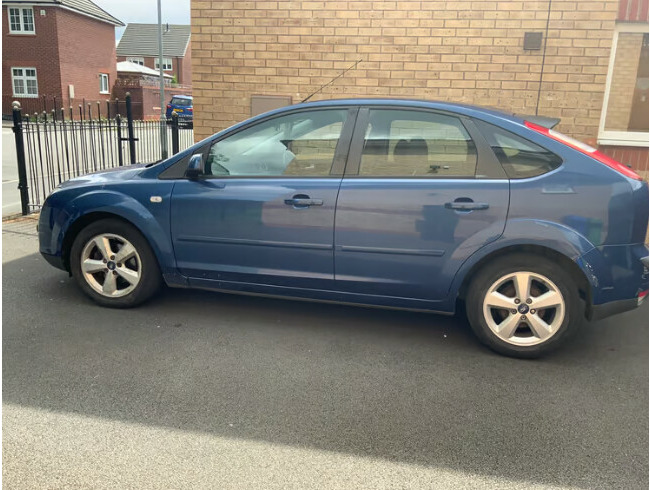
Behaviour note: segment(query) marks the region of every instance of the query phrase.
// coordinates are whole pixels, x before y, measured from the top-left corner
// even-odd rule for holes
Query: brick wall
[[[196,138],[200,139],[249,116],[251,94],[290,95],[296,103],[359,59],[364,61],[314,99],[367,96],[409,97],[472,103],[518,112],[535,112],[543,52],[522,50],[525,31],[544,32],[547,20],[549,1],[292,1],[199,1],[192,1],[192,56]],[[541,114],[562,117],[560,130],[582,139],[595,138],[601,110],[618,0],[589,1],[553,0],[550,16],[547,50],[539,105]]]
[[[614,159],[626,165],[628,165],[641,176],[644,180],[648,181],[649,173],[649,155],[647,147],[601,146],[599,150]]]
[[[59,64],[59,45],[51,40],[57,40],[56,8],[44,7],[34,8],[34,15],[35,35],[9,34],[8,7],[2,6],[2,56],[3,114],[11,113],[10,104],[12,100],[19,100],[28,111],[32,108],[41,107],[34,104],[34,99],[26,99],[13,97],[13,91],[11,73],[11,67],[36,67],[39,95],[55,95],[60,99],[62,91]],[[45,10],[45,16],[40,15],[41,10]]]
[[[115,29],[113,25],[103,22],[63,9],[55,9],[59,34],[58,39],[62,92],[63,97],[66,105],[78,105],[84,99],[93,101],[110,99],[110,91],[116,79]],[[109,94],[100,94],[99,73],[107,73],[109,77]],[[75,100],[69,100],[68,84],[74,84]]]
[[[178,83],[187,86],[192,87],[192,66],[191,45],[191,41],[190,41],[187,48],[186,53],[184,58],[178,58],[178,71],[179,75],[178,79]]]
[[[126,92],[130,93],[132,98],[132,107],[134,119],[139,120],[143,119],[148,120],[160,119],[160,92],[159,88],[152,86],[126,87],[116,86],[113,90],[113,97],[123,101],[126,99]],[[165,87],[165,100],[167,104],[174,95],[187,95],[187,90],[180,88],[173,88]],[[121,106],[121,115],[125,116],[126,112]]]

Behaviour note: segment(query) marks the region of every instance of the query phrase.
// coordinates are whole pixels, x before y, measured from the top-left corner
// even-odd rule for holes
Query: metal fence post
[[[21,199],[21,209],[22,215],[29,215],[29,199],[26,164],[25,151],[23,136],[23,126],[20,103],[17,101],[12,102],[13,130],[15,138],[19,182],[18,187],[20,191]]]
[[[172,113],[172,120],[171,124],[172,134],[172,154],[177,154],[179,151],[179,117],[177,113]]]
[[[131,164],[136,164],[135,140],[136,141],[134,134],[133,119],[132,108],[131,95],[128,91],[126,94],[126,106],[127,124],[129,147]]]
[[[118,144],[117,149],[119,166],[123,166],[122,143],[123,140],[122,135],[121,127],[122,121],[120,114],[117,114],[115,119],[116,123],[117,135]]]

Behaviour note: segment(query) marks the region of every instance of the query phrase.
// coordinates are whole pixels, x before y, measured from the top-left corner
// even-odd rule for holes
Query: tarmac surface
[[[50,267],[38,254],[34,220],[3,224],[3,361],[3,481],[5,488],[297,488],[500,488],[605,488],[644,489],[648,487],[648,307],[585,326],[564,348],[538,361],[523,361],[498,356],[477,343],[463,318],[266,299],[187,290],[167,290],[146,305],[129,311],[100,308],[85,297],[66,273]]]

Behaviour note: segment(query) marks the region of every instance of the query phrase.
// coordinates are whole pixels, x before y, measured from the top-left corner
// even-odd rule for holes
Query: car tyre
[[[122,308],[134,307],[150,299],[162,286],[162,277],[157,260],[148,242],[138,229],[126,222],[116,219],[103,219],[94,222],[82,229],[76,237],[71,248],[70,259],[71,273],[83,291],[98,304],[109,307]]]
[[[466,312],[471,328],[480,341],[493,350],[503,355],[520,358],[536,358],[555,349],[580,327],[583,322],[583,304],[579,296],[577,286],[568,272],[558,264],[542,256],[531,254],[516,254],[501,257],[481,268],[471,281],[466,299]]]

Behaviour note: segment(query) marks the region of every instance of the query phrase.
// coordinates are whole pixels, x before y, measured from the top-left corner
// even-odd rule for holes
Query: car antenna
[[[359,59],[352,65],[346,69],[327,83],[323,85],[317,90],[301,101],[301,103],[305,103],[306,102],[312,97],[322,90],[326,87],[330,85],[335,81],[342,76],[347,72],[356,67],[362,60],[363,59]]]

